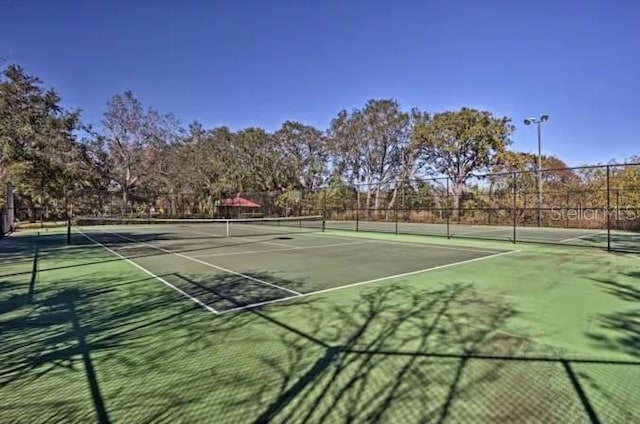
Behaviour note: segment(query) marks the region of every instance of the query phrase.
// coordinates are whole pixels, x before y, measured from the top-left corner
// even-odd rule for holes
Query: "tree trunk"
[[[374,201],[374,209],[377,211],[380,207],[380,184],[378,184],[376,188],[375,196]]]
[[[175,194],[172,193],[170,196],[169,207],[169,214],[172,218],[176,216],[176,211],[177,207],[176,202],[176,198]]]
[[[97,211],[93,213],[97,216],[103,216],[104,214],[104,199],[102,194],[100,192],[97,197],[98,197],[98,211]]]
[[[370,218],[371,214],[372,194],[372,189],[373,185],[371,179],[372,178],[368,178],[366,183],[367,187],[365,202],[364,209],[366,209],[366,218]]]
[[[122,197],[122,210],[121,212],[123,217],[126,217],[127,215],[127,210],[128,196],[126,184],[123,188]]]
[[[395,207],[395,203],[397,199],[398,188],[397,185],[395,186],[392,194],[392,198],[391,198],[389,203],[387,209],[391,210],[392,209]]]
[[[37,219],[37,214],[35,204],[32,198],[28,197],[29,198],[26,198],[28,208],[29,218],[29,222],[31,223],[35,223]]]
[[[460,223],[460,199],[464,190],[465,184],[464,180],[458,180],[453,182],[453,212],[452,217],[458,220],[458,223]]]

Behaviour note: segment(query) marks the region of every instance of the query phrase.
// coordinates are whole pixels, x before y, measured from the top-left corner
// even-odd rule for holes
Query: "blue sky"
[[[129,89],[148,106],[177,115],[185,125],[195,119],[208,126],[227,125],[234,129],[257,125],[273,131],[286,119],[298,120],[324,129],[339,110],[360,107],[370,98],[396,98],[405,109],[415,107],[433,112],[469,107],[480,108],[511,117],[516,125],[513,149],[533,152],[536,148],[535,130],[522,124],[523,117],[545,113],[551,116],[543,131],[543,150],[573,165],[623,159],[640,152],[638,110],[640,94],[640,2],[630,0],[604,1],[495,1],[425,0],[421,1],[333,0],[320,1],[108,0],[0,0],[0,56],[10,63],[19,63],[62,93],[65,106],[82,109],[85,121],[97,123],[109,97]]]

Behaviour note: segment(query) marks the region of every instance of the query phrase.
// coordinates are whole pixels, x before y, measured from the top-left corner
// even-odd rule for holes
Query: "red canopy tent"
[[[260,214],[255,213],[255,209],[260,208],[262,206],[252,201],[238,196],[234,198],[227,198],[222,200],[219,206],[221,207],[224,212],[224,216],[227,218],[236,217],[234,218],[245,217],[256,217]]]
[[[247,199],[240,197],[236,197],[234,198],[229,198],[225,199],[221,202],[221,206],[225,207],[244,208],[259,208],[260,205]]]

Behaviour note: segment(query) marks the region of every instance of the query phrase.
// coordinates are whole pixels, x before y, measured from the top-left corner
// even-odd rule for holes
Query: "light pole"
[[[542,176],[541,143],[541,124],[549,119],[549,115],[541,115],[539,118],[531,117],[525,119],[524,121],[525,125],[537,124],[537,131],[538,153],[537,163],[538,197],[538,226],[542,225],[541,224],[542,192]]]

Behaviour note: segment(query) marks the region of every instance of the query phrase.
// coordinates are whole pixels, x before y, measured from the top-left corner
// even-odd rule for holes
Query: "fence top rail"
[[[626,167],[640,167],[640,163],[616,163],[614,164],[584,165],[580,166],[570,167],[546,168],[541,169],[542,173],[583,170],[600,169],[608,169]],[[516,170],[500,172],[491,173],[471,174],[470,176],[474,178],[484,178],[496,176],[512,176],[515,174],[537,174],[538,170]]]
[[[356,189],[369,186],[382,188],[390,190],[396,188],[406,187],[412,184],[416,184],[433,182],[437,183],[451,180],[448,176],[440,175],[426,175],[423,177],[414,178],[409,180],[402,179],[380,183],[372,183],[350,184],[344,183],[344,187],[350,189]],[[629,167],[636,167],[640,168],[640,162],[629,162],[625,163],[613,163],[607,164],[585,165],[571,167],[541,168],[542,173],[549,173],[565,171],[571,171],[601,169],[605,170],[609,169]],[[526,175],[524,174],[536,175],[538,171],[534,169],[532,170],[514,170],[501,172],[471,173],[468,177],[472,179],[485,179],[491,177],[513,177],[514,175]],[[330,185],[322,185],[316,189],[321,190],[332,188]]]

